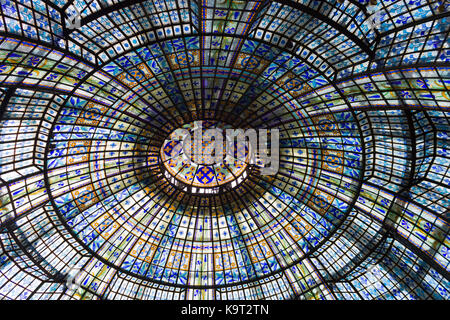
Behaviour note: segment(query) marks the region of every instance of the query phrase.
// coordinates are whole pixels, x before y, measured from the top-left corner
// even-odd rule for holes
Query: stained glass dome
[[[449,1],[419,0],[323,0],[240,0],[2,0],[0,16],[0,299],[143,299],[194,300],[252,299],[397,300],[450,299],[450,160],[450,88]],[[207,157],[192,158],[193,145],[184,147],[171,134],[182,128],[191,133],[210,128],[279,131],[279,165],[272,174],[262,174],[265,164],[251,155],[257,151],[251,144],[232,153],[223,152],[218,163]],[[204,142],[201,149],[211,151],[209,142]],[[223,139],[224,147],[235,142]]]

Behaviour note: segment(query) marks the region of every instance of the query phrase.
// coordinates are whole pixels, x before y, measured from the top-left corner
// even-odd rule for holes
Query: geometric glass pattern
[[[198,121],[185,125],[181,128],[186,130],[186,135],[189,133],[190,143],[184,140],[187,136],[170,138],[165,140],[162,146],[160,156],[163,163],[168,173],[185,186],[193,186],[192,191],[196,192],[198,188],[200,192],[205,188],[217,187],[231,182],[239,179],[245,172],[250,161],[250,143],[238,143],[237,141],[231,142],[223,133],[226,128],[230,129],[231,126],[222,125],[209,121]],[[216,129],[223,135],[221,143],[222,150],[217,150],[215,139],[220,137],[214,137],[213,131],[207,131]],[[198,153],[198,159],[195,158],[197,145],[195,143],[196,132],[202,136],[197,146],[201,148]]]
[[[0,299],[106,299],[218,299],[324,299],[329,300],[418,299],[450,300],[450,91],[449,2],[440,0],[320,0],[191,0],[101,0],[2,0],[0,15]],[[194,131],[200,122],[204,128],[279,129],[279,169],[275,174],[261,175],[262,165],[247,156],[255,150],[239,150],[246,160],[240,161],[237,154],[224,153],[220,163],[212,164],[205,158],[195,161],[170,136],[178,128]],[[77,283],[75,289],[67,285],[69,280]]]

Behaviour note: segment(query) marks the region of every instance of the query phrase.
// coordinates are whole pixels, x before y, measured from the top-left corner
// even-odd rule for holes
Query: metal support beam
[[[364,52],[368,55],[371,60],[375,57],[375,51],[372,50],[369,45],[359,38],[353,33],[348,30],[348,29],[337,22],[324,15],[320,12],[298,2],[291,0],[277,0],[276,2],[286,5],[299,10],[308,14],[314,17],[331,26],[345,36],[351,40]]]

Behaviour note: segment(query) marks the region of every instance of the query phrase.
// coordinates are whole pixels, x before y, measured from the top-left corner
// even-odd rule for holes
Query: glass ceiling
[[[450,299],[450,160],[450,91],[449,2],[429,0],[325,0],[238,1],[234,0],[124,0],[1,0],[0,28],[0,299]],[[188,128],[198,121],[242,128],[276,128],[280,130],[280,166],[277,174],[263,176],[254,164],[233,161],[222,167],[204,167],[205,177],[197,167],[173,167],[165,148],[174,148],[168,136],[177,128]],[[79,285],[74,289],[67,285],[69,278]],[[214,191],[197,192],[212,186]]]

